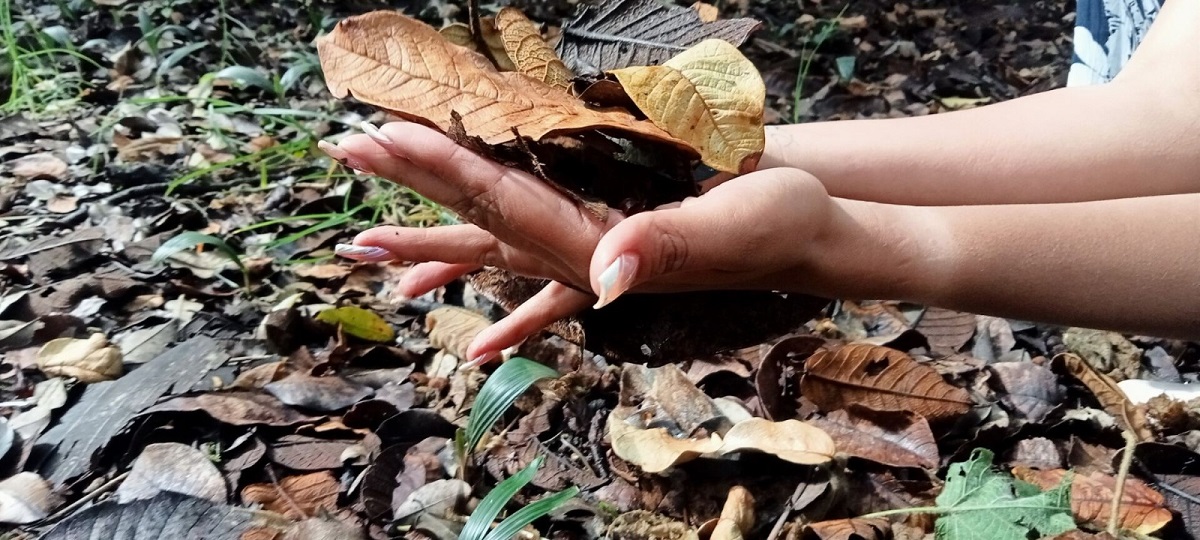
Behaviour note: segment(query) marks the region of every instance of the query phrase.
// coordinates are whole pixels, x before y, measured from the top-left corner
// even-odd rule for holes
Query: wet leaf
[[[0,482],[0,523],[19,524],[31,523],[45,518],[58,503],[58,497],[54,494],[52,485],[37,474],[32,472],[21,472]]]
[[[129,476],[119,487],[116,493],[118,501],[123,504],[139,499],[150,499],[165,491],[209,500],[218,503],[226,503],[228,496],[225,480],[212,461],[197,449],[178,443],[160,443],[148,445],[134,461]]]
[[[465,430],[466,436],[465,448],[469,452],[474,450],[487,432],[516,399],[538,380],[558,377],[558,373],[553,369],[528,359],[515,357],[500,365],[488,378],[477,395]]]
[[[1114,380],[1094,369],[1080,357],[1074,354],[1064,353],[1054,358],[1054,364],[1064,366],[1065,370],[1088,388],[1106,411],[1114,417],[1123,429],[1131,431],[1142,441],[1153,441],[1154,435],[1146,424],[1145,411],[1131,403]]]
[[[373,395],[373,391],[369,387],[351,382],[339,376],[316,377],[302,373],[295,372],[282,379],[264,385],[263,389],[278,399],[284,404],[321,412],[339,411]]]
[[[267,510],[284,515],[290,519],[302,519],[315,515],[322,509],[331,513],[337,509],[337,500],[340,489],[338,481],[329,473],[324,471],[303,475],[281,478],[278,484],[267,483],[251,484],[242,489],[241,495],[244,502],[261,504]]]
[[[104,334],[94,333],[88,339],[60,338],[49,341],[39,350],[36,359],[39,369],[48,376],[73,377],[85,383],[93,383],[115,379],[122,374],[122,356],[119,348],[110,344]]]
[[[806,372],[801,381],[802,394],[826,411],[843,409],[854,403],[880,411],[912,411],[934,421],[949,419],[966,413],[973,404],[966,390],[947,384],[933,368],[920,364],[903,352],[873,345],[849,344],[833,351],[823,350],[817,352],[805,363]]]
[[[985,449],[975,449],[967,462],[950,465],[944,489],[936,499],[941,515],[934,524],[937,538],[993,540],[1049,536],[1076,528],[1071,514],[1069,485],[1065,482],[1050,490],[1034,494],[1025,493],[1014,485],[1012,478],[997,472],[992,468],[993,454]]]
[[[433,309],[425,316],[425,325],[431,345],[452,354],[460,360],[470,360],[467,356],[467,348],[477,335],[492,324],[491,320],[480,314],[467,309],[449,306]]]
[[[748,18],[719,20],[708,23],[703,22],[698,11],[686,7],[662,4],[653,0],[617,0],[594,5],[585,5],[575,19],[563,25],[562,36],[556,51],[571,70],[578,74],[593,73],[632,66],[660,65],[673,56],[706,39],[721,39],[735,46],[741,45],[762,23]]]
[[[836,452],[834,441],[826,432],[817,427],[794,419],[780,422],[773,422],[760,418],[753,418],[734,425],[725,435],[724,441],[718,452],[722,454],[750,450],[771,454],[790,462],[807,465],[814,465],[826,463],[832,460]]]
[[[731,173],[746,173],[754,169],[765,145],[763,114],[765,86],[755,66],[730,43],[716,38],[700,42],[659,66],[630,67],[611,71],[637,106],[650,120],[673,136],[686,141],[700,152],[702,161],[714,169]]]
[[[431,27],[396,12],[379,11],[345,19],[330,33],[318,40],[318,49],[327,83],[335,98],[352,96],[360,101],[386,109],[407,119],[436,126],[444,132],[450,130],[453,110],[459,113],[466,133],[482,138],[487,144],[498,144],[514,140],[514,130],[537,141],[548,134],[594,129],[602,129],[672,143],[685,150],[689,148],[649,122],[637,121],[631,114],[614,110],[600,111],[587,108],[583,102],[539,81],[518,73],[499,72],[481,55],[447,41]]]
[[[501,9],[495,16],[494,21],[495,27],[502,39],[504,49],[518,71],[543,82],[550,86],[569,91],[574,76],[542,38],[536,26],[518,9],[510,6]]]
[[[1172,515],[1163,495],[1136,478],[1126,478],[1118,512],[1120,529],[1132,530],[1140,534],[1149,535],[1159,530],[1171,521]],[[1113,476],[1097,472],[1087,476],[1076,474],[1071,476],[1071,507],[1078,522],[1088,524],[1097,529],[1106,529],[1110,515],[1116,482]],[[1042,489],[1049,489],[1062,483],[1068,472],[1062,469],[1050,470],[1034,470],[1018,466],[1013,472],[1017,478],[1035,485]]]
[[[376,342],[391,342],[395,337],[395,331],[390,324],[373,311],[355,306],[344,306],[337,308],[325,310],[317,314],[316,319],[322,322],[339,327],[347,334],[364,340]]]
[[[812,418],[809,423],[824,430],[833,440],[839,454],[857,457],[896,467],[916,467],[935,470],[939,463],[939,452],[932,431],[924,418],[910,412],[883,414],[854,406],[850,412],[843,410],[835,411],[822,418]]]

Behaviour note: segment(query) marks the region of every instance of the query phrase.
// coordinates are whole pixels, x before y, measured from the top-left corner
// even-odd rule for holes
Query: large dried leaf
[[[153,406],[145,410],[143,414],[168,411],[203,411],[218,422],[240,426],[265,425],[280,427],[314,420],[314,418],[300,413],[286,406],[275,398],[267,394],[237,391],[203,393],[192,396],[179,396]]]
[[[118,504],[113,499],[82,510],[58,524],[44,536],[42,540],[75,540],[81,538],[102,538],[106,540],[170,540],[236,539],[256,527],[272,528],[281,531],[287,524],[274,515],[230,506],[215,504],[211,501],[165,492],[152,499],[140,500],[127,504]]]
[[[630,67],[611,71],[640,110],[657,125],[672,135],[687,142],[700,151],[702,162],[715,169],[732,173],[747,173],[754,169],[765,145],[763,118],[765,86],[755,66],[732,45],[719,39],[710,39],[697,44],[659,66]]]
[[[674,437],[663,427],[643,429],[629,423],[626,419],[635,414],[633,407],[617,406],[610,412],[607,422],[613,452],[619,457],[642,468],[646,472],[654,473],[663,471],[677,464],[692,460],[701,455],[718,451],[721,447],[723,442],[720,436],[714,433],[701,437]]]
[[[736,46],[741,44],[761,25],[758,21],[746,18],[719,20],[705,24],[696,10],[649,0],[616,0],[585,6],[574,20],[563,26],[557,52],[571,70],[578,74],[594,73],[633,66],[657,65],[705,39],[721,39]]]
[[[517,67],[509,56],[504,46],[504,42],[502,37],[495,27],[495,21],[493,17],[480,17],[480,25],[483,41],[488,49],[488,54],[500,71],[517,71]],[[450,42],[479,53],[479,47],[472,33],[470,26],[464,23],[454,23],[440,29],[439,33]]]
[[[491,325],[492,321],[483,315],[467,309],[453,306],[443,306],[430,311],[425,317],[425,325],[431,345],[452,354],[462,360],[467,360],[467,350],[470,344],[478,334]]]
[[[727,432],[719,453],[724,454],[740,451],[751,450],[771,454],[790,462],[807,465],[814,465],[827,463],[832,460],[836,452],[834,441],[824,430],[794,419],[780,422],[773,422],[760,418],[753,418],[737,424]]]
[[[1133,433],[1142,441],[1152,441],[1154,437],[1147,424],[1144,410],[1134,405],[1128,398],[1113,379],[1097,371],[1086,361],[1079,356],[1068,352],[1055,357],[1055,363],[1064,366],[1067,372],[1086,386],[1095,396],[1105,410],[1115,418],[1122,428]]]
[[[467,134],[479,137],[490,145],[515,140],[515,133],[537,140],[548,134],[576,132],[597,129],[672,143],[685,150],[691,149],[649,122],[640,121],[624,111],[588,109],[583,102],[553,87],[519,73],[498,72],[484,56],[446,40],[432,27],[396,12],[378,11],[342,20],[332,32],[316,41],[327,84],[336,98],[351,96],[366,103],[386,109],[407,119],[435,126],[443,131],[450,131],[453,111],[458,113]]]
[[[94,333],[88,339],[60,338],[49,341],[38,351],[36,358],[39,369],[48,376],[73,377],[85,383],[92,383],[116,379],[122,373],[122,354],[118,347],[110,345],[105,335],[101,333]]]
[[[926,309],[914,328],[925,336],[934,350],[950,353],[958,352],[975,334],[976,326],[976,315],[944,309],[931,307]]]
[[[1163,527],[1172,520],[1171,510],[1167,506],[1163,495],[1136,478],[1126,478],[1118,511],[1120,529],[1131,530],[1147,536]],[[1071,507],[1077,521],[1102,529],[1106,527],[1110,516],[1116,482],[1114,477],[1094,471],[1090,476],[1073,475],[1071,485]],[[1013,472],[1016,477],[1044,489],[1049,489],[1060,484],[1068,471],[1060,469],[1052,470],[1035,470],[1018,466]]]
[[[853,404],[859,404],[871,409],[883,411],[912,411],[934,421],[952,418],[967,412],[973,404],[966,390],[947,384],[933,368],[920,364],[903,352],[878,346],[863,344],[849,344],[833,351],[825,350],[817,351],[806,363],[806,372],[801,381],[802,394],[825,411],[844,409]]]
[[[340,489],[338,481],[327,471],[283,478],[277,484],[271,483],[254,484],[246,486],[241,493],[244,502],[262,504],[265,509],[282,514],[292,519],[301,519],[316,514],[321,508],[331,512],[337,509],[337,500]]]
[[[808,421],[828,433],[836,445],[839,454],[857,457],[892,466],[936,469],[939,462],[939,453],[932,431],[924,418],[910,412],[882,414],[856,407],[851,409],[855,414],[842,410],[832,412],[824,418],[815,418]]]
[[[519,9],[512,7],[504,7],[494,17],[495,28],[500,34],[505,52],[520,72],[543,82],[550,86],[569,91],[574,76],[542,38],[536,26]]]

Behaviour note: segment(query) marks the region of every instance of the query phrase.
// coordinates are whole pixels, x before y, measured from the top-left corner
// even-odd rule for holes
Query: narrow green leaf
[[[526,358],[514,357],[498,367],[486,381],[476,397],[467,425],[467,442],[466,449],[468,453],[474,451],[484,435],[516,399],[521,395],[535,382],[544,378],[554,378],[559,375],[555,370]]]
[[[503,521],[486,536],[484,540],[510,540],[514,537],[527,525],[535,520],[548,514],[578,494],[580,488],[573,486],[565,490],[548,496],[532,503],[515,512]]]
[[[156,74],[159,77],[163,76],[166,72],[193,53],[201,49],[210,45],[208,42],[201,41],[173,51],[158,67]]]
[[[244,275],[248,273],[237,251],[220,238],[195,231],[185,231],[166,241],[156,250],[152,257],[152,263],[160,264],[173,255],[182,251],[193,248],[199,245],[212,245],[221,253],[236,264]]]
[[[266,90],[273,90],[274,86],[269,78],[257,70],[253,68],[245,66],[230,66],[221,70],[214,75],[214,78],[221,79],[232,80],[243,86],[254,86]]]
[[[483,540],[488,534],[490,525],[500,513],[515,494],[531,481],[544,460],[544,456],[538,456],[522,470],[510,477],[502,481],[485,496],[469,517],[460,534],[459,540]]]

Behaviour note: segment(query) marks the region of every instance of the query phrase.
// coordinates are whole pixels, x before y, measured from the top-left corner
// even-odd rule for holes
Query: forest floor
[[[333,245],[382,222],[427,227],[455,222],[455,215],[399,186],[348,171],[316,150],[316,142],[357,131],[361,121],[386,119],[363,104],[333,99],[323,81],[313,41],[344,17],[377,9],[400,9],[436,27],[466,20],[467,6],[441,0],[382,2],[176,0],[0,1],[0,261],[0,538],[483,538],[493,521],[532,503],[533,519],[519,537],[912,539],[1105,538],[1111,521],[1129,537],[1191,538],[1200,532],[1200,407],[1186,388],[1173,399],[1138,395],[1125,381],[1196,382],[1200,350],[1192,343],[1014,321],[887,301],[836,301],[818,318],[764,344],[650,368],[600,357],[551,335],[526,342],[507,371],[458,369],[466,341],[501,310],[461,282],[412,301],[398,301],[391,289],[405,265],[356,264],[333,256]],[[856,0],[747,0],[720,5],[722,17],[753,17],[764,25],[741,49],[758,67],[767,86],[767,124],[914,116],[980,106],[1064,86],[1070,57],[1074,2],[1059,0],[981,2]],[[576,0],[517,0],[514,4],[549,30],[567,23],[579,7]],[[1122,456],[1134,448],[1128,480],[1121,483]],[[474,434],[485,440],[467,451],[455,440]],[[624,420],[635,412],[654,421],[640,428]]]

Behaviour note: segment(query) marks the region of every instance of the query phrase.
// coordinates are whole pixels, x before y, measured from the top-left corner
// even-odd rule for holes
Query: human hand
[[[361,233],[351,246],[339,246],[338,255],[365,261],[401,260],[418,263],[398,283],[399,293],[415,297],[482,266],[496,266],[517,274],[554,280],[551,285],[480,335],[467,350],[473,364],[489,361],[535,332],[594,303],[600,308],[627,292],[667,292],[714,289],[790,289],[800,282],[811,257],[810,245],[828,223],[833,206],[821,183],[798,169],[772,169],[753,173],[722,183],[701,196],[628,217],[612,210],[600,218],[537,178],[490,161],[463,148],[435,130],[417,124],[400,122],[379,127],[364,126],[365,135],[350,136],[338,145],[321,144],[329,155],[350,167],[400,183],[459,214],[468,224],[429,228],[377,227]]]

